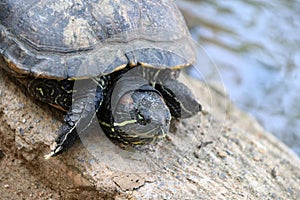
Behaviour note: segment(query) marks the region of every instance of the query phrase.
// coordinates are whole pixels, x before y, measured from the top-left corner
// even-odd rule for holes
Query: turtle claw
[[[44,155],[44,159],[48,160],[49,159],[55,155],[54,151],[51,152],[51,153]]]
[[[44,157],[46,160],[50,159],[50,158],[55,156],[59,154],[61,152],[62,148],[62,146],[57,144],[56,142],[54,148],[51,149],[51,153],[44,155]]]

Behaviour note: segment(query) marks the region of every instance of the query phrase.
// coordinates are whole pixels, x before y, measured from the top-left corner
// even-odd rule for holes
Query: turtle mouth
[[[119,133],[125,142],[126,141],[125,143],[127,143],[135,145],[145,145],[153,143],[164,138],[166,135],[169,127],[167,126],[163,126],[157,125],[156,128],[148,130],[149,131],[136,131],[132,130],[128,132],[123,132],[123,131]]]
[[[170,127],[166,126],[158,126],[156,130],[155,128],[152,132],[152,133],[155,132],[157,132],[149,137],[145,137],[145,139],[149,139],[152,141],[147,143],[152,143],[154,142],[162,139],[165,138],[168,131],[168,128]],[[146,133],[145,135],[147,135]]]
[[[168,130],[165,130],[169,128],[170,127],[160,127],[157,132],[158,133],[154,135],[151,142],[149,143],[154,143],[159,141],[165,138],[167,134]]]
[[[150,143],[154,143],[159,141],[165,138],[167,134],[167,131],[163,129],[165,128],[161,127],[158,132],[153,138],[152,142]]]

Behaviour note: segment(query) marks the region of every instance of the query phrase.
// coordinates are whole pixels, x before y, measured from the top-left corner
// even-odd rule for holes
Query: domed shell
[[[84,78],[107,74],[124,67],[128,64],[134,65],[139,64],[150,67],[161,68],[179,68],[190,65],[195,59],[194,45],[181,14],[174,2],[169,0],[134,0],[130,1],[112,0],[93,0],[89,1],[79,0],[7,0],[0,6],[0,53],[7,63],[6,68],[16,75],[29,75],[40,77],[59,79],[67,78],[71,79]]]

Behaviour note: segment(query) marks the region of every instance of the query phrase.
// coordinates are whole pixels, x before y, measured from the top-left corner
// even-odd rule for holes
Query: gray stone
[[[44,155],[50,152],[50,146],[55,138],[62,114],[46,105],[40,104],[25,96],[17,86],[12,82],[0,70],[0,139],[0,149],[3,156],[0,160],[1,171],[0,180],[0,197],[15,199],[25,198],[52,199],[79,199],[83,198],[92,199],[300,199],[300,165],[299,158],[295,155],[283,144],[266,131],[251,117],[235,108],[223,93],[213,86],[207,88],[201,82],[191,79],[189,80],[196,94],[203,105],[204,112],[194,117],[175,123],[176,129],[168,134],[167,139],[149,149],[149,154],[135,156],[130,164],[129,159],[104,160],[106,155],[112,159],[118,158],[110,145],[97,146],[97,144],[90,145],[103,153],[103,157],[96,157],[79,141],[68,152],[48,160],[44,160]],[[146,158],[151,162],[149,166],[133,161]],[[91,133],[83,143],[90,141],[97,141]],[[160,154],[150,154],[156,151]]]

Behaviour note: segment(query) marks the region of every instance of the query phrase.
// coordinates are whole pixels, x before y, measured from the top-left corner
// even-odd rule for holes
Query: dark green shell
[[[138,64],[145,66],[157,68],[180,68],[188,66],[194,62],[195,58],[193,43],[185,24],[183,17],[173,1],[167,0],[156,0],[152,1],[144,0],[121,1],[117,0],[95,0],[91,1],[79,0],[7,0],[0,4],[0,52],[2,56],[0,62],[6,62],[5,67],[2,63],[1,66],[15,75],[31,75],[37,77],[60,79],[68,78],[72,79],[87,78],[109,73],[123,68],[128,64],[134,66]]]

